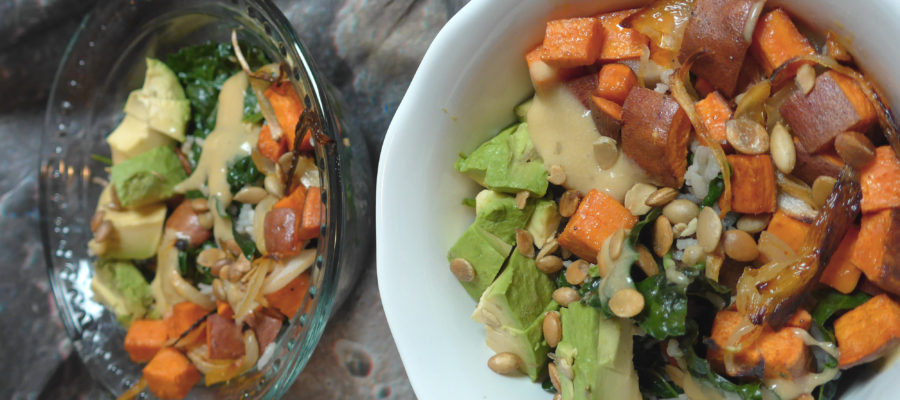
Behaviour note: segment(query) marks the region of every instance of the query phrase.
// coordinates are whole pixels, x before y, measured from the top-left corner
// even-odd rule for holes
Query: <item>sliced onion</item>
[[[701,53],[696,53],[688,57],[670,78],[669,83],[674,98],[685,112],[694,128],[701,145],[707,146],[712,150],[723,176],[724,189],[722,193],[720,203],[721,207],[720,218],[724,217],[731,209],[731,170],[724,152],[719,142],[711,137],[694,106],[696,99],[690,95],[687,86],[690,68],[695,60],[699,57]]]
[[[816,208],[815,203],[812,197],[812,192],[810,187],[806,183],[791,175],[786,175],[776,170],[776,179],[779,190],[802,201],[811,207]]]
[[[752,43],[752,37],[759,18],[763,9],[765,4],[765,0],[761,0],[751,6],[748,19],[745,24],[743,33],[745,41],[748,43]]]
[[[305,271],[312,265],[316,255],[316,249],[307,249],[302,251],[297,255],[286,261],[285,264],[275,266],[274,271],[266,277],[265,281],[262,287],[262,294],[270,294],[279,290]]]

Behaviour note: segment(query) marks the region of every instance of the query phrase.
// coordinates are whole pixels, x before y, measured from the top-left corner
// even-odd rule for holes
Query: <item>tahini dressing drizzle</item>
[[[236,157],[250,155],[253,145],[257,140],[258,132],[254,131],[250,124],[242,123],[243,107],[243,97],[248,84],[247,75],[243,72],[238,72],[225,81],[219,94],[215,128],[204,141],[201,156],[196,168],[190,177],[176,186],[175,191],[182,193],[192,190],[203,190],[205,183],[208,190],[209,207],[214,217],[214,236],[219,241],[233,240],[232,225],[230,220],[222,216],[226,207],[232,202],[232,196],[227,179],[227,164]]]
[[[601,136],[596,128],[590,113],[570,91],[563,86],[557,86],[537,93],[526,117],[531,140],[546,165],[560,165],[566,173],[565,186],[585,194],[594,189],[605,193],[622,203],[626,192],[636,183],[648,180],[645,173],[633,162],[620,152],[615,165],[608,169],[601,169],[594,156],[593,143]]]

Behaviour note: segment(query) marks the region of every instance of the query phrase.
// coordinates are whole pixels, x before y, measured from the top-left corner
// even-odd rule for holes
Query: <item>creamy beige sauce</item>
[[[204,183],[208,191],[209,208],[213,210],[215,238],[219,241],[233,240],[232,225],[231,221],[221,215],[233,199],[227,179],[227,164],[236,157],[250,155],[253,145],[257,141],[258,131],[253,130],[251,125],[242,122],[243,108],[243,97],[248,84],[247,74],[239,72],[227,80],[223,85],[218,98],[217,118],[215,128],[204,141],[201,156],[197,166],[190,177],[176,186],[175,191],[182,193],[192,190],[204,190]]]
[[[647,181],[646,175],[636,164],[621,153],[613,167],[604,170],[600,167],[594,155],[593,144],[601,135],[596,128],[590,113],[570,91],[563,86],[556,86],[537,93],[527,115],[527,121],[531,140],[546,165],[560,165],[566,173],[565,187],[576,190],[584,194],[593,189],[606,193],[621,203],[624,201],[624,195],[635,183]]]

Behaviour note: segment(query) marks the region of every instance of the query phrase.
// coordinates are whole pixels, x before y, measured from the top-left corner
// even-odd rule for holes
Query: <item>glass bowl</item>
[[[189,398],[277,398],[284,393],[308,361],[333,311],[349,293],[363,266],[371,261],[372,221],[372,171],[364,139],[343,114],[336,92],[323,80],[306,49],[283,14],[268,0],[242,0],[220,1],[133,0],[102,2],[86,17],[64,53],[52,89],[46,113],[40,158],[40,220],[51,288],[65,329],[93,378],[114,394],[120,394],[140,379],[142,365],[132,363],[123,348],[125,330],[117,324],[114,315],[93,299],[90,284],[93,258],[87,253],[87,242],[92,236],[89,223],[102,188],[92,178],[108,176],[103,165],[91,155],[109,156],[109,148],[104,139],[122,117],[122,111],[128,92],[141,86],[145,56],[161,58],[183,46],[208,41],[229,42],[232,30],[236,28],[239,39],[260,47],[272,61],[282,61],[297,92],[308,96],[323,133],[333,140],[328,144],[317,143],[315,153],[321,174],[324,218],[309,289],[300,312],[294,316],[277,342],[276,352],[267,364],[225,384],[192,389]]]

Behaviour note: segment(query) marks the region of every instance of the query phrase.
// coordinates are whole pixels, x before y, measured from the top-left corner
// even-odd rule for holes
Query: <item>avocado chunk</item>
[[[121,205],[128,207],[134,207],[156,202],[171,197],[174,193],[174,187],[186,178],[186,173],[178,157],[169,146],[160,146],[111,167],[111,182],[114,186]]]
[[[476,218],[474,222],[450,250],[447,259],[462,258],[468,261],[473,267],[475,271],[475,279],[469,282],[460,282],[473,299],[478,300],[484,291],[494,280],[515,243],[515,235],[516,229],[524,228],[532,213],[535,206],[533,201],[529,201],[524,209],[520,210],[516,207],[514,197],[489,190],[484,190],[476,196]]]
[[[472,224],[449,251],[448,260],[459,258],[465,259],[472,265],[476,275],[471,282],[460,282],[463,287],[472,298],[477,300],[498,274],[512,247],[504,241],[474,224]]]
[[[490,190],[483,190],[476,197],[476,219],[475,224],[511,245],[515,244],[516,230],[525,227],[535,209],[535,203],[531,201],[527,202],[525,208],[520,210],[516,205],[514,197]]]
[[[637,375],[633,365],[633,325],[629,319],[605,318],[599,310],[579,302],[575,302],[560,310],[563,336],[555,351],[562,399],[567,400],[624,399],[641,399]]]
[[[536,202],[533,214],[529,220],[526,228],[533,238],[534,244],[541,248],[549,239],[553,238],[559,226],[561,220],[561,216],[558,211],[557,205],[555,201],[548,199],[540,199]]]
[[[100,258],[95,264],[94,275],[91,281],[91,286],[95,299],[109,308],[116,316],[118,323],[128,327],[132,321],[147,316],[150,312],[153,301],[149,284],[139,270],[131,262],[105,259]]]
[[[126,114],[145,122],[149,128],[179,141],[184,141],[186,126],[190,116],[190,105],[189,100],[152,97],[144,90],[136,90],[131,92],[126,102],[125,109]]]
[[[519,123],[506,129],[474,150],[469,156],[462,156],[455,163],[456,169],[485,187],[497,191],[507,193],[517,193],[524,190],[531,192],[536,197],[543,197],[548,187],[547,176],[547,170],[531,141],[526,123]]]
[[[101,195],[98,204],[98,211],[103,210],[104,220],[110,221],[113,227],[111,236],[102,247],[92,239],[89,243],[89,247],[92,252],[108,258],[119,259],[145,259],[154,255],[161,240],[166,213],[166,206],[161,203],[120,210],[109,209],[105,206],[112,201],[111,186],[107,186]]]
[[[151,58],[145,58],[147,67],[143,86],[141,90],[149,97],[165,99],[182,100],[186,99],[185,93],[175,73],[163,62],[157,59]]]
[[[542,323],[546,312],[557,309],[559,305],[551,299],[555,286],[550,278],[538,270],[534,260],[514,251],[505,269],[493,284],[485,290],[472,317],[476,321],[485,324],[487,345],[496,352],[510,352],[515,354],[523,361],[519,369],[534,381],[542,374],[549,348],[543,338]]]
[[[136,156],[148,150],[161,146],[168,146],[175,142],[173,139],[153,129],[144,121],[135,117],[126,114],[123,120],[112,133],[105,139],[110,147],[114,165]]]

